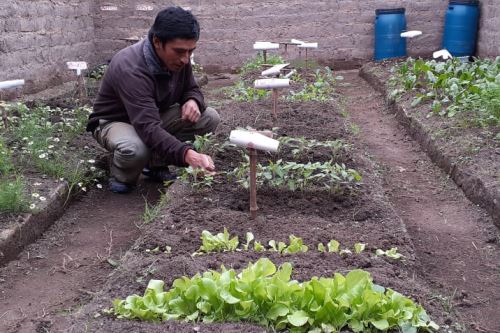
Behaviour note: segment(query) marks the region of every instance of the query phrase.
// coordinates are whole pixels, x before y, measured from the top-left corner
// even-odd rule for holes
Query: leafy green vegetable
[[[349,189],[353,189],[360,184],[362,177],[356,170],[347,168],[344,164],[339,164],[332,161],[309,163],[284,162],[280,159],[275,162],[269,160],[267,166],[258,163],[257,180],[258,186],[265,185],[276,188],[285,187],[292,191],[299,190],[305,190],[314,186],[320,186],[325,188],[330,191],[341,191],[345,188]],[[245,188],[249,188],[249,162],[246,161],[232,171],[229,175],[234,177],[238,183]]]
[[[197,252],[193,253],[193,255],[198,255],[204,253],[234,251],[236,250],[239,244],[238,237],[236,236],[231,239],[229,233],[225,227],[223,233],[219,233],[215,235],[211,234],[208,230],[203,230],[201,235],[202,245]]]
[[[366,244],[362,243],[355,243],[354,246],[355,253],[358,254],[364,251],[364,250],[366,246]]]
[[[346,327],[355,332],[385,332],[389,330],[399,330],[403,332],[430,331],[436,330],[440,327],[432,322],[424,309],[408,298],[390,289],[385,289],[374,284],[369,273],[362,270],[353,270],[344,276],[338,273],[329,278],[313,278],[302,283],[291,279],[292,267],[290,263],[285,263],[277,268],[268,258],[261,258],[255,264],[251,263],[239,274],[222,266],[220,272],[208,271],[190,278],[184,277],[175,280],[170,290],[164,292],[164,282],[159,280],[150,280],[144,296],[132,295],[123,300],[113,300],[113,309],[106,311],[120,318],[156,321],[176,319],[180,320],[212,322],[219,321],[249,321],[271,327],[275,330],[289,330],[293,332],[337,332]]]
[[[415,91],[415,97],[410,106],[414,107],[425,101],[432,100],[431,110],[440,116],[453,117],[460,113],[470,112],[473,122],[485,126],[498,126],[500,122],[500,108],[498,103],[500,99],[500,56],[494,60],[488,59],[476,59],[471,63],[463,63],[458,59],[454,59],[443,62],[438,62],[434,60],[426,61],[422,59],[409,59],[396,68],[396,73],[390,80],[392,86],[396,88],[392,90],[391,97],[396,97],[402,92]]]
[[[339,252],[340,243],[336,240],[330,240],[327,245],[328,251],[328,252],[332,252],[337,253]]]
[[[394,247],[388,250],[377,249],[376,251],[376,255],[379,256],[384,256],[384,255],[393,259],[399,259],[405,256],[397,252],[397,247]]]

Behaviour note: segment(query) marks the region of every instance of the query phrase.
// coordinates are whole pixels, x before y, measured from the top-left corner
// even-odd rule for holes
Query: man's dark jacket
[[[205,110],[204,98],[193,77],[191,64],[186,65],[178,72],[170,72],[162,68],[161,63],[148,39],[141,41],[118,52],[112,59],[102,81],[87,127],[87,131],[94,131],[100,120],[115,121],[130,123],[134,128],[141,139],[154,153],[165,158],[168,164],[186,166],[184,155],[190,146],[180,141],[161,127],[160,112],[167,109],[175,103],[182,105],[189,99],[194,99],[197,103],[201,112]]]

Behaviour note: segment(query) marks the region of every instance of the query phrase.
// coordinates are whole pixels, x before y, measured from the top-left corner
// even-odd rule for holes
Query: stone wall
[[[256,53],[251,47],[256,40],[287,41],[293,38],[319,43],[319,48],[310,52],[310,57],[338,68],[343,65],[356,65],[373,58],[375,9],[405,7],[408,30],[423,30],[423,35],[411,40],[408,46],[408,54],[426,56],[441,46],[444,16],[449,0],[309,0],[178,0],[174,1],[156,0],[2,0],[0,7],[0,81],[21,78],[27,81],[23,92],[31,93],[74,79],[74,74],[66,69],[66,61],[84,60],[93,65],[107,62],[115,52],[146,34],[158,11],[170,5],[189,7],[200,20],[202,32],[195,55],[195,60],[211,70],[232,70]],[[482,4],[478,50],[479,56],[496,56],[500,54],[500,9],[499,0],[481,0]],[[290,47],[288,57],[295,58],[299,55],[294,47]]]
[[[415,39],[409,46],[409,52],[413,55],[427,55],[440,46],[443,26],[443,17],[447,2],[443,0],[400,1],[394,0],[374,0],[370,1],[348,0],[315,0],[311,1],[295,0],[273,0],[259,1],[237,0],[210,0],[148,1],[151,11],[140,11],[135,8],[144,1],[113,1],[116,11],[100,11],[96,20],[96,34],[99,40],[97,48],[103,60],[109,59],[115,51],[127,45],[125,38],[145,35],[157,12],[169,5],[177,5],[190,8],[200,21],[202,32],[195,58],[208,68],[229,69],[237,66],[255,54],[252,45],[256,40],[275,41],[288,41],[292,38],[319,43],[319,49],[310,52],[311,56],[325,63],[360,62],[373,57],[373,50],[375,9],[405,7],[408,29],[424,30],[424,35]],[[289,56],[297,57],[296,50],[291,46]],[[100,6],[107,5],[110,1],[100,0]]]
[[[61,84],[71,79],[74,74],[67,70],[66,61],[89,60],[94,54],[94,47],[93,0],[72,1],[68,0],[55,1],[43,0],[1,0],[0,5],[0,81],[15,79],[25,79],[26,83],[23,89],[24,93],[29,93],[38,91]]]
[[[481,0],[481,7],[480,24],[478,40],[477,51],[478,55],[482,57],[493,57],[500,56],[500,0]]]

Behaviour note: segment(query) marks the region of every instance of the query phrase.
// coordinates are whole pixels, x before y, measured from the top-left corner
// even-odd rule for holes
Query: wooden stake
[[[2,115],[2,119],[4,124],[5,129],[9,128],[8,127],[8,120],[7,109],[3,108],[0,105],[0,110]],[[0,91],[0,102],[3,101],[3,95]]]
[[[278,90],[276,89],[272,89],[273,108],[273,117],[276,118],[277,116],[277,106],[278,94]]]
[[[252,220],[256,219],[257,213],[258,208],[256,198],[256,191],[257,183],[256,185],[257,157],[257,152],[254,148],[249,148],[250,166],[250,215]]]

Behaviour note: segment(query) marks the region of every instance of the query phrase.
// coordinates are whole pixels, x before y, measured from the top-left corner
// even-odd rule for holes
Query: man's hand
[[[190,165],[193,169],[201,169],[205,170],[207,174],[212,175],[216,174],[215,173],[215,166],[213,161],[211,157],[207,155],[198,153],[195,151],[191,149],[189,149],[186,153],[185,158],[185,162]]]
[[[195,100],[191,99],[184,104],[182,106],[181,110],[182,120],[186,120],[195,123],[200,119],[201,113],[199,109],[198,105]]]

